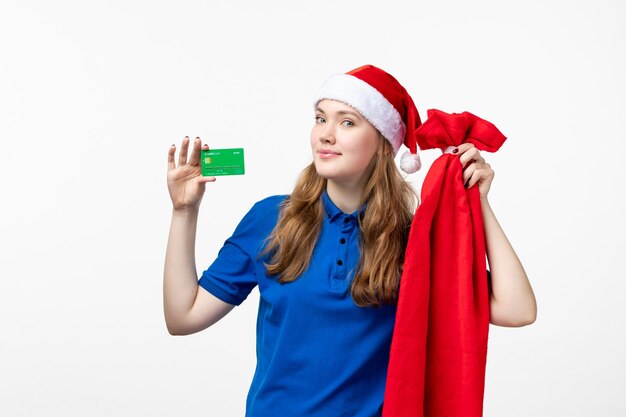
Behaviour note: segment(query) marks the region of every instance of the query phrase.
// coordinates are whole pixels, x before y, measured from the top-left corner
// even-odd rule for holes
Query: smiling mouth
[[[322,160],[327,159],[332,159],[342,155],[337,153],[331,152],[320,152],[318,151],[319,158]]]

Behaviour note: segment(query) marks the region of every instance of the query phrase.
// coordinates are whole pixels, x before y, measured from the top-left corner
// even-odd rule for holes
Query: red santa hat
[[[421,124],[420,116],[411,97],[403,86],[391,75],[383,70],[372,65],[365,65],[344,73],[332,74],[323,84],[314,97],[314,109],[322,99],[330,99],[342,101],[355,109],[376,128],[392,145],[395,156],[403,143],[410,150],[402,155],[400,166],[405,173],[414,173],[420,169],[421,165],[415,131]]]

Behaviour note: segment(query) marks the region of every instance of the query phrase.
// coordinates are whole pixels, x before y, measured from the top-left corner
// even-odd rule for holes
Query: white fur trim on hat
[[[406,131],[406,127],[400,115],[393,105],[377,90],[366,82],[352,75],[340,73],[331,75],[316,94],[314,100],[314,109],[322,99],[332,99],[341,101],[356,109],[366,119],[381,132],[384,137],[391,143],[395,155],[404,141]]]

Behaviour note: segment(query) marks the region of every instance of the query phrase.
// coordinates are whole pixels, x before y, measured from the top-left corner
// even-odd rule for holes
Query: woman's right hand
[[[208,150],[210,148],[206,144],[201,147],[201,141],[199,137],[195,138],[192,151],[188,161],[187,158],[190,139],[186,136],[183,140],[178,160],[178,166],[176,166],[174,157],[176,149],[175,145],[171,146],[168,152],[168,162],[167,183],[174,210],[198,209],[203,196],[206,182],[213,182],[217,179],[213,176],[202,176],[200,161],[200,149]]]

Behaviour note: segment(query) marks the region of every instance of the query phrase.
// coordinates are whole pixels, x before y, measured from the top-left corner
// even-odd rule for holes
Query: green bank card
[[[201,150],[201,160],[202,176],[208,176],[233,175],[241,175],[245,174],[244,161],[244,152],[243,148],[231,148],[227,149],[217,149]]]

